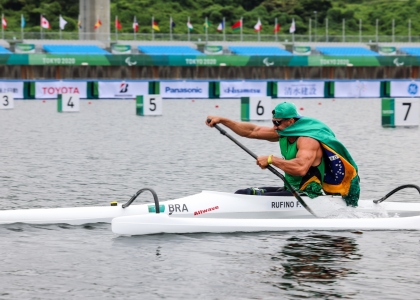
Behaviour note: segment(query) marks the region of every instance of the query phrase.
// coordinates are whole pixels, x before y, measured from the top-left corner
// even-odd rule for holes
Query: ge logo
[[[417,94],[418,90],[418,88],[417,84],[413,83],[411,83],[408,87],[408,93],[412,95],[413,95]]]

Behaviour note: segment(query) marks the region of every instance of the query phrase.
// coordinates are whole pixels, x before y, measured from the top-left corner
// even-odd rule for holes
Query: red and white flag
[[[50,25],[47,19],[43,16],[41,16],[41,27],[43,28],[50,29]]]
[[[261,31],[262,27],[262,24],[259,18],[258,21],[254,27],[254,31],[256,32]]]
[[[2,20],[2,26],[5,30],[7,27],[7,21],[4,17],[3,15]]]
[[[280,31],[280,24],[275,24],[274,29],[274,33],[276,33]]]
[[[138,27],[139,29],[138,21],[137,23],[136,17],[134,17],[133,26],[133,28],[134,32],[138,32]]]

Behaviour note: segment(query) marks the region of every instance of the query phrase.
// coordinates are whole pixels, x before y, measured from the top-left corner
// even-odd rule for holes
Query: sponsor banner
[[[324,98],[324,93],[325,81],[281,81],[277,83],[277,97],[280,98]]]
[[[294,46],[293,49],[293,54],[298,55],[310,55],[311,53],[311,47],[309,46]]]
[[[220,81],[220,98],[237,98],[244,97],[263,96],[267,96],[267,81]]]
[[[420,57],[416,56],[379,55],[377,56],[334,56],[312,55],[267,56],[216,55],[148,55],[140,54],[98,55],[70,54],[66,55],[42,54],[0,54],[0,64],[5,65],[83,65],[102,66],[106,65],[119,66],[229,66],[289,66],[293,67],[310,66],[340,67],[375,66],[420,66]]]
[[[393,97],[419,97],[420,95],[420,81],[402,80],[400,81],[391,81],[390,84],[390,96]]]
[[[378,53],[382,55],[396,55],[397,48],[396,47],[386,46],[379,46]]]
[[[160,81],[160,95],[164,98],[209,98],[209,82],[205,81]]]
[[[204,53],[210,55],[219,55],[223,54],[223,46],[207,45],[204,49]]]
[[[334,86],[334,97],[339,98],[380,98],[380,81],[356,81],[335,81]]]
[[[35,53],[35,45],[33,44],[28,44],[18,43],[16,44],[15,45],[15,53]]]
[[[131,52],[131,46],[129,45],[113,44],[111,50],[113,54],[130,54]]]
[[[137,95],[149,95],[149,81],[98,81],[98,94],[99,98],[106,99],[113,99],[118,98],[123,99],[136,98]]]
[[[79,98],[87,98],[87,81],[36,81],[35,84],[35,99],[57,99],[58,94],[79,94]]]
[[[23,93],[24,86],[24,82],[22,81],[0,81],[0,93],[8,93],[12,94],[13,98],[16,99],[23,99],[24,97],[24,91]]]

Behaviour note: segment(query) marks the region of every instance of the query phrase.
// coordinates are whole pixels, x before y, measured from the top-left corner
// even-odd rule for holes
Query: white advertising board
[[[79,94],[79,98],[87,98],[87,81],[36,81],[35,84],[35,99],[57,99],[59,94]]]
[[[335,81],[334,92],[334,97],[337,98],[380,98],[380,81],[361,81],[357,80],[355,81]]]
[[[277,97],[280,98],[324,98],[324,93],[325,81],[278,81],[277,84]]]
[[[404,80],[400,80],[402,81],[391,81],[390,84],[390,96],[393,97],[419,97],[420,95],[420,81]]]
[[[164,98],[177,98],[181,99],[190,98],[209,98],[209,81],[160,81],[160,95]]]
[[[98,81],[98,90],[99,98],[106,99],[113,99],[117,98],[124,99],[136,98],[137,95],[145,95],[149,94],[149,81]]]
[[[248,97],[252,97],[256,96],[258,97],[267,96],[267,81],[220,81],[220,98],[233,98]]]
[[[24,97],[24,91],[23,93],[24,86],[24,82],[22,81],[0,81],[0,93],[8,93],[12,94],[14,99],[23,99]]]

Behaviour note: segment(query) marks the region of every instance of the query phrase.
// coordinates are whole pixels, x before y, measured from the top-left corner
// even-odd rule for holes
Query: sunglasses
[[[285,122],[285,119],[281,119],[283,120],[272,120],[273,125],[277,127],[281,125],[284,120]]]

